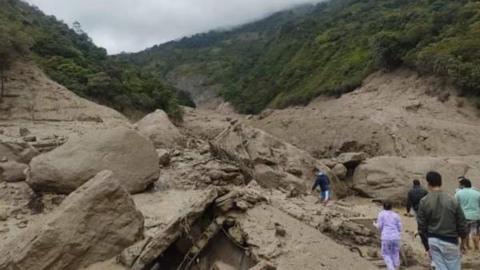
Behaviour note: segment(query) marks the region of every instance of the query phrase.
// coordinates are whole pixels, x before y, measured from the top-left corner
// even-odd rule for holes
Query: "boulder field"
[[[478,119],[469,103],[460,97],[439,95],[434,88],[435,82],[403,70],[387,74],[378,73],[370,77],[362,87],[337,99],[319,99],[308,106],[278,110],[268,110],[255,117],[187,108],[183,123],[170,121],[164,111],[156,110],[132,126],[118,112],[84,101],[52,82],[36,69],[21,67],[26,76],[18,72],[9,83],[9,89],[20,89],[18,97],[10,95],[0,107],[3,114],[0,118],[0,269],[13,270],[41,269],[74,270],[238,269],[242,270],[341,269],[348,268],[375,269],[384,267],[379,252],[380,236],[372,224],[381,208],[374,202],[387,198],[402,205],[413,178],[423,179],[428,170],[438,170],[444,177],[445,189],[453,193],[457,185],[456,178],[463,174],[480,185],[480,162],[476,134]],[[415,234],[415,219],[402,216],[405,227],[402,237],[402,269],[414,270],[428,267],[428,261]],[[317,194],[309,194],[316,167],[324,170],[330,177],[335,199],[328,205],[318,204]],[[480,269],[478,258],[466,254],[464,269]],[[45,104],[33,104],[34,112],[29,112],[23,101],[41,102],[48,98]],[[36,96],[27,87],[43,92]],[[66,105],[65,116],[58,110]]]

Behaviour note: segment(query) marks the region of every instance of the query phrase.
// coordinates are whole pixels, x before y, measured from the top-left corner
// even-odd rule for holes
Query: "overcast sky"
[[[128,52],[137,51],[171,40],[210,30],[238,25],[264,17],[274,12],[299,4],[320,2],[323,0],[28,0],[26,1],[37,6],[48,15],[54,15],[71,26],[74,21],[79,21],[84,31],[86,31],[96,44],[107,49],[110,54],[118,53],[124,51]]]

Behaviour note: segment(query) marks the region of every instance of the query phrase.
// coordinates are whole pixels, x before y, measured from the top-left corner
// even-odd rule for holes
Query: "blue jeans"
[[[436,266],[436,270],[461,270],[461,260],[462,256],[459,246],[436,238],[429,238],[428,241],[430,249],[430,253],[432,257],[432,260]]]
[[[328,202],[330,199],[331,193],[330,195],[330,190],[324,190],[326,191],[321,191],[320,193],[320,197],[321,201],[326,202]]]

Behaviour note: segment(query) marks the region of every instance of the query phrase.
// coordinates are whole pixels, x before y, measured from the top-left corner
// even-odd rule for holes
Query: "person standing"
[[[330,199],[330,195],[331,197],[330,190],[330,182],[329,178],[323,171],[319,170],[315,180],[313,187],[312,186],[312,191],[319,187],[320,189],[320,196],[319,201],[323,202],[326,206]]]
[[[473,242],[474,248],[477,252],[479,250],[480,234],[480,192],[472,188],[471,180],[464,178],[460,182],[461,189],[456,192],[455,197],[463,210],[466,220],[467,225],[467,229],[469,232],[469,236],[465,243],[466,248],[470,250],[470,237]]]
[[[421,185],[419,180],[415,179],[414,181],[413,179],[413,185],[412,189],[408,192],[407,203],[407,215],[410,215],[410,212],[413,208],[413,210],[415,217],[417,217],[418,207],[421,199],[428,194],[427,190],[424,189]]]
[[[437,270],[457,270],[461,269],[461,259],[464,248],[463,242],[467,235],[466,224],[466,220],[462,209],[455,199],[442,190],[442,177],[438,172],[432,171],[427,173],[426,178],[430,192],[420,201],[417,219],[419,232],[424,246],[435,265]],[[461,238],[461,242],[459,246],[459,238]]]
[[[381,250],[382,256],[384,260],[388,270],[394,270],[399,269],[400,265],[400,247],[402,227],[401,221],[399,215],[392,210],[392,203],[388,201],[383,201],[383,209],[385,209],[378,214],[377,222],[373,225],[380,230],[381,236]]]

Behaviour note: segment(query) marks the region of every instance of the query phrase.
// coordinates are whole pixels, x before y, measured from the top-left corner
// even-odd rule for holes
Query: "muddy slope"
[[[6,84],[6,95],[2,103],[0,103],[0,129],[3,129],[4,134],[13,136],[17,135],[12,129],[20,127],[42,130],[60,131],[59,133],[79,132],[93,128],[104,128],[118,126],[120,125],[125,126],[129,125],[127,118],[118,112],[110,108],[96,104],[78,96],[63,86],[56,83],[46,76],[38,67],[31,63],[27,62],[17,63],[8,74],[8,80]]]
[[[381,155],[406,156],[415,155],[421,156],[428,155],[474,155],[480,153],[480,120],[477,109],[464,98],[457,97],[455,89],[442,85],[439,79],[428,77],[420,77],[414,72],[406,70],[400,70],[390,73],[376,73],[369,77],[360,88],[337,99],[320,98],[305,107],[288,108],[283,110],[267,111],[251,120],[250,123],[320,157],[332,157],[342,152],[357,151],[364,151],[372,156]]]

